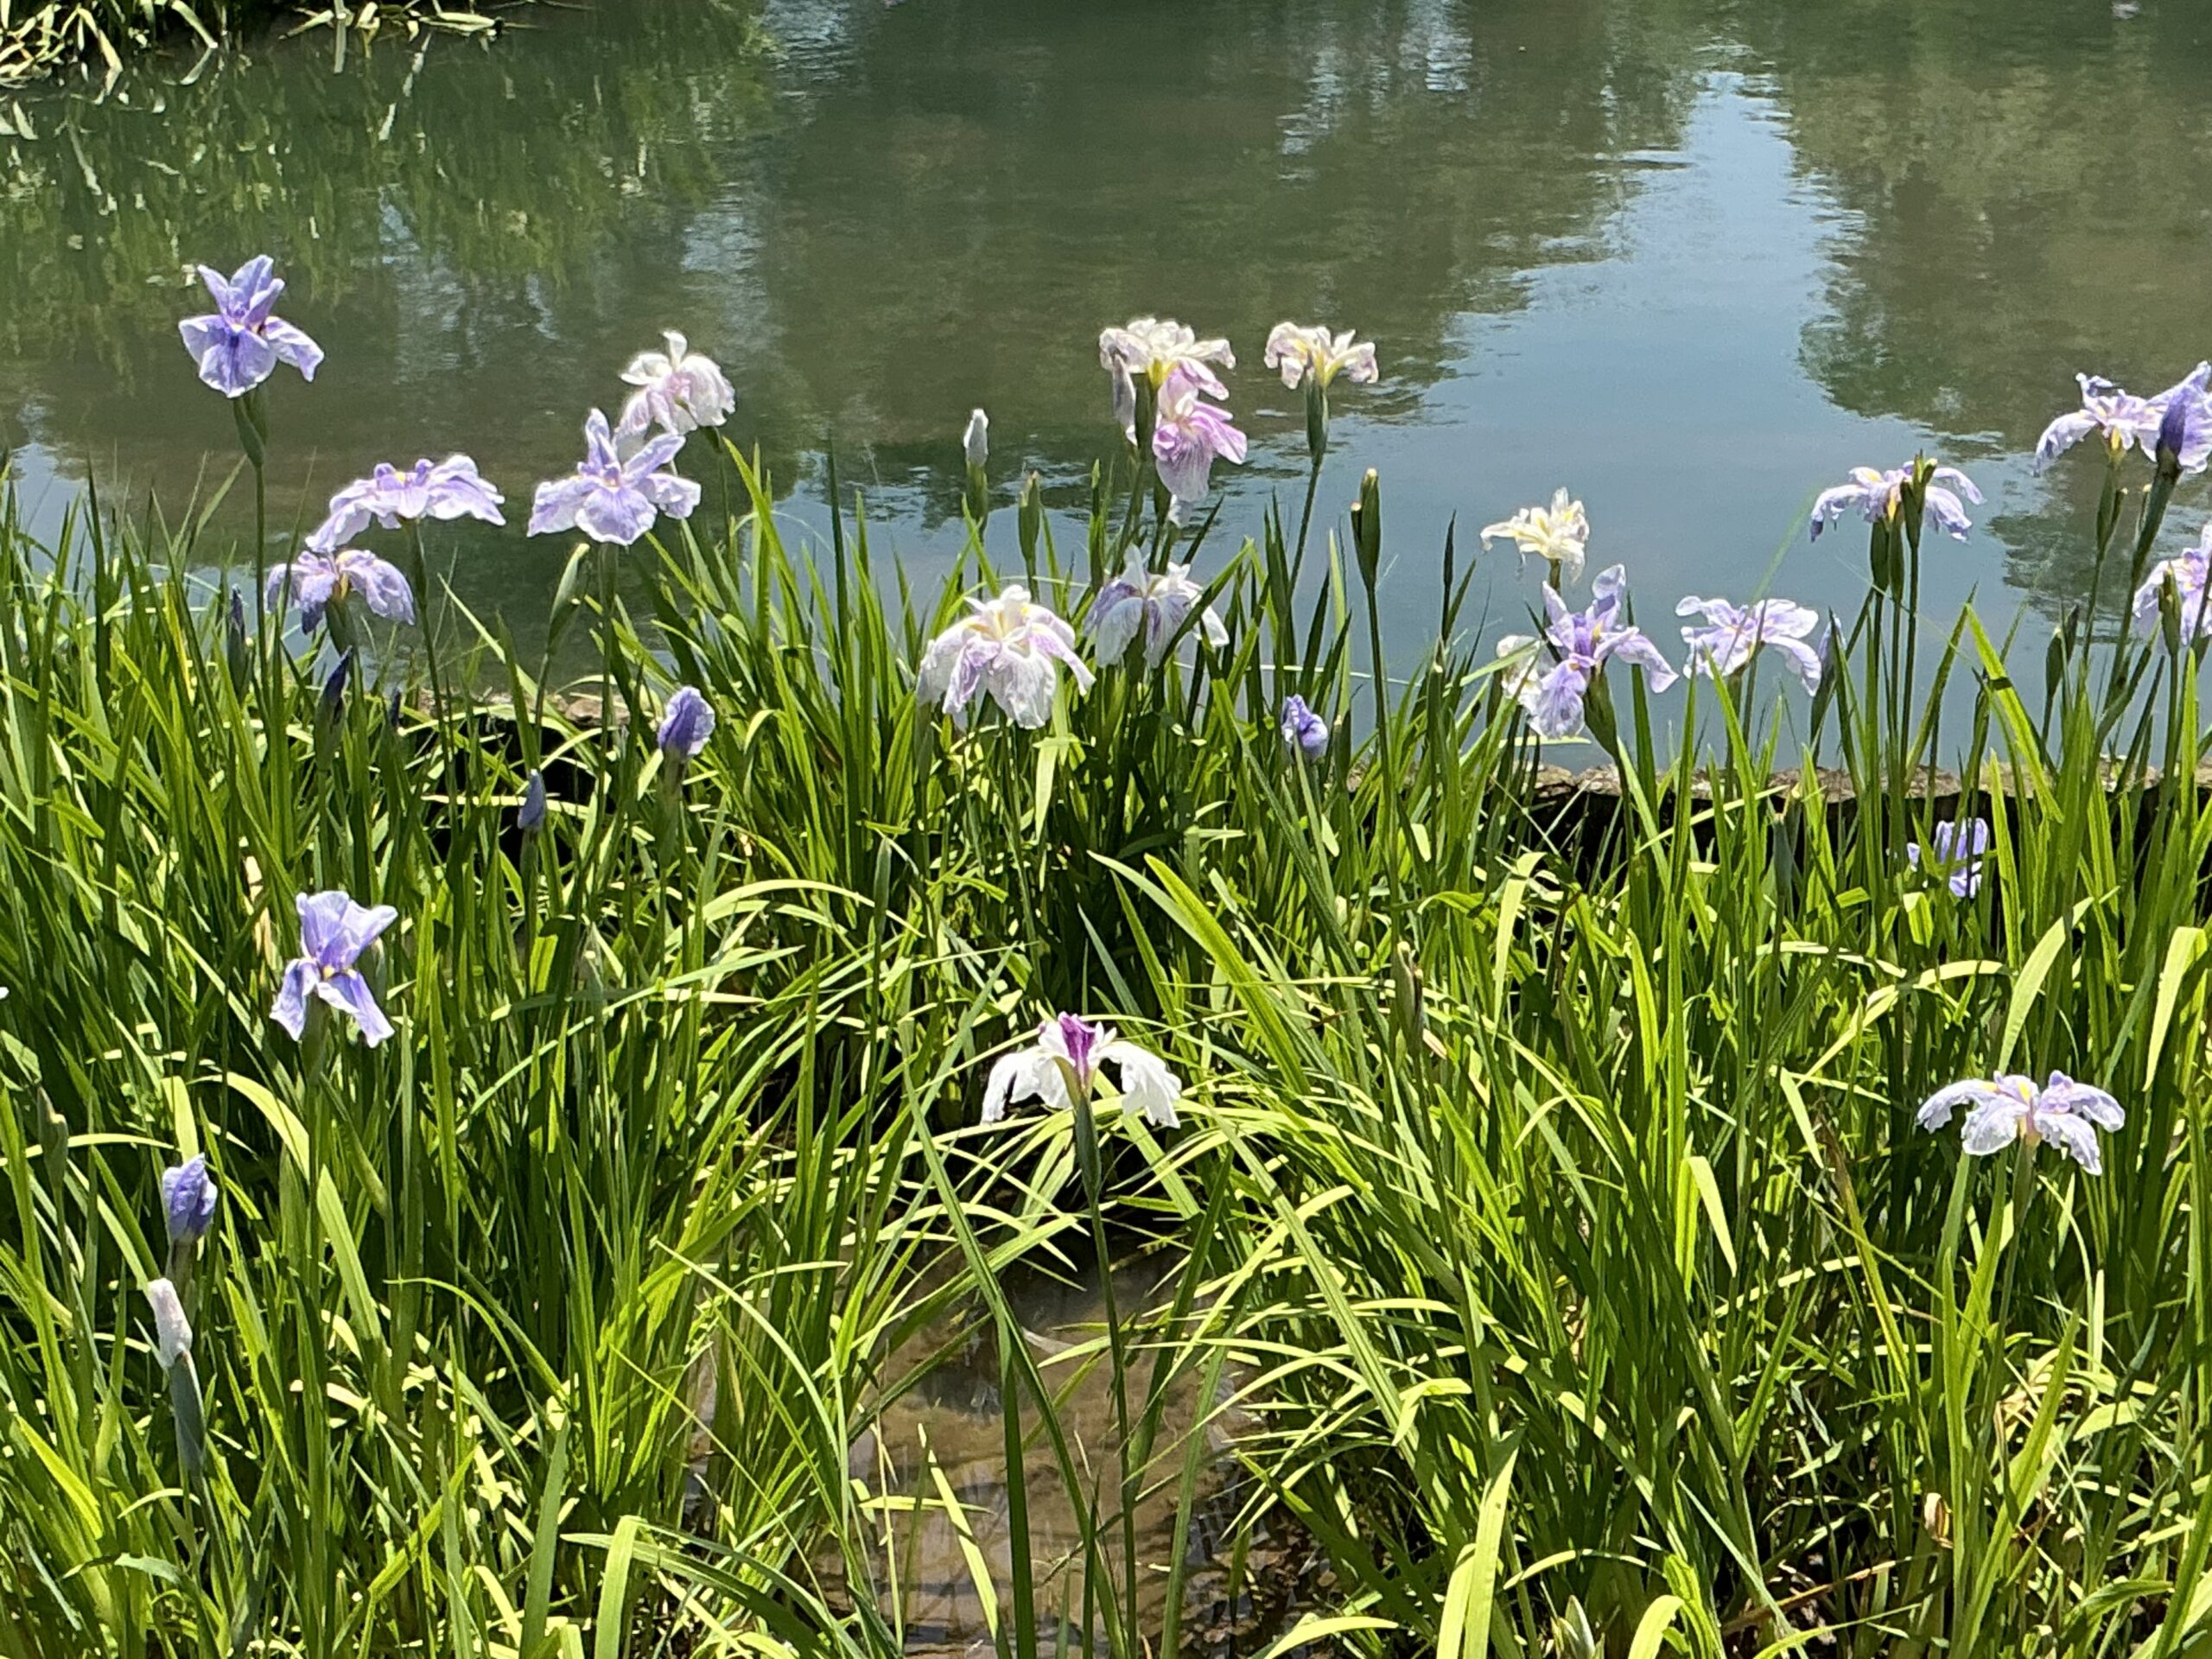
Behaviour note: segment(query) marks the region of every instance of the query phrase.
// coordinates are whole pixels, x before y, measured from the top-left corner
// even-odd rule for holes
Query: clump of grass
[[[899,1651],[906,1596],[874,1545],[901,1504],[963,1510],[961,1493],[877,1491],[848,1448],[929,1366],[927,1332],[951,1328],[992,1355],[1008,1455],[1007,1579],[970,1554],[1003,1651],[1174,1652],[1200,1644],[1187,1552],[1143,1558],[1135,1513],[1163,1496],[1186,1542],[1224,1454],[1251,1494],[1214,1564],[1233,1605],[1262,1529],[1294,1519],[1328,1559],[1325,1588],[1286,1639],[1411,1652],[2177,1651],[2197,1641],[2207,1560],[2199,1201],[2207,850],[2195,639],[2060,636],[2043,709],[2026,705],[1976,620],[1921,638],[1916,493],[1873,531],[1867,603],[1837,634],[1795,747],[1768,662],[1694,687],[1672,742],[1626,674],[1587,707],[1620,781],[1616,810],[1560,817],[1533,798],[1540,749],[1497,661],[1459,636],[1457,551],[1447,544],[1437,646],[1404,682],[1379,663],[1382,486],[1369,474],[1348,528],[1308,528],[1326,442],[1322,410],[1305,512],[1222,555],[1215,527],[1175,524],[1137,448],[1097,474],[1079,551],[1065,559],[1035,497],[982,517],[940,593],[891,600],[857,509],[821,548],[788,548],[758,466],[731,451],[740,499],[616,556],[578,549],[537,661],[450,601],[420,637],[353,634],[350,686],[331,694],[332,657],[228,606],[192,530],[85,512],[51,548],[0,526],[0,1166],[16,1225],[0,1251],[0,1637],[19,1651]],[[1151,569],[1192,561],[1222,626],[1126,657],[1027,731],[986,712],[960,731],[913,695],[927,641],[1007,577],[1076,620],[1133,546]],[[1179,1128],[1090,1103],[976,1122],[984,1064],[1053,1010],[1106,1014],[1188,1080]],[[1913,1124],[1922,1101],[1961,1077],[2060,1070],[2125,1103],[2094,1178],[2028,1142],[1986,1160]],[[364,963],[397,1032],[374,1048],[327,1024],[296,1045],[267,1019],[302,893],[339,888],[399,915]],[[1005,1274],[1142,1249],[1163,1288],[1071,1354],[1040,1358]],[[191,1386],[162,1365],[140,1290],[165,1264],[161,1172],[204,1154],[223,1196],[190,1266]],[[2138,579],[2175,484],[2136,486],[2113,461],[2094,541],[2097,568]],[[574,629],[597,634],[612,718],[574,720],[548,670]],[[1036,1478],[1058,1483],[1079,1528],[1073,1579],[1030,1555],[1026,1516]],[[1961,893],[1905,852],[1973,816],[1992,829],[1980,882]],[[678,684],[702,690],[721,719],[683,766],[650,734]],[[1085,1445],[1062,1407],[1065,1366],[1111,1376],[1114,1433]],[[1295,693],[1327,728],[1306,756],[1277,723]],[[1950,682],[1968,679],[1964,734],[1942,729]],[[548,785],[543,823],[519,821],[532,772]],[[1227,1452],[1178,1421],[1195,1398]]]
[[[443,0],[378,0],[374,3],[350,4],[342,0],[319,6],[296,0],[13,0],[0,6],[0,86],[29,81],[76,63],[97,65],[111,73],[122,68],[126,55],[168,40],[182,40],[213,48],[247,32],[289,24],[298,30],[329,29],[342,41],[348,35],[366,39],[385,30],[484,34],[497,28],[496,16],[474,8],[445,4]]]

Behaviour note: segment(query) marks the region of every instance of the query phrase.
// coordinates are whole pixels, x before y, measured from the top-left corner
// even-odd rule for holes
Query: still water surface
[[[1380,344],[1384,381],[1338,397],[1336,501],[1376,465],[1389,501],[1391,639],[1410,651],[1431,628],[1441,541],[1568,484],[1589,504],[1596,563],[1627,562],[1649,617],[1681,592],[1775,591],[1848,607],[1862,590],[1863,537],[1804,540],[1804,507],[1853,463],[1897,464],[1923,446],[1969,468],[1991,497],[1970,541],[1937,547],[1927,592],[1938,613],[1973,594],[1999,626],[2024,604],[2051,615],[2082,589],[2094,462],[2032,474],[2024,454],[2086,367],[2154,391],[2212,349],[2212,7],[2184,0],[1847,0],[1786,7],[1713,0],[1145,0],[1052,7],[1001,0],[611,0],[533,12],[498,41],[381,42],[333,74],[326,40],[135,69],[111,89],[68,86],[0,110],[0,425],[34,521],[49,528],[91,476],[115,499],[181,500],[235,456],[228,410],[195,381],[173,320],[200,306],[182,270],[270,250],[293,283],[283,309],[330,353],[316,384],[275,383],[271,502],[288,527],[372,462],[467,449],[507,492],[517,529],[438,532],[461,594],[531,636],[541,625],[568,540],[521,536],[531,483],[574,462],[583,410],[619,399],[618,369],[670,326],[725,362],[741,397],[729,435],[762,452],[795,521],[823,524],[825,442],[868,496],[878,548],[940,570],[960,543],[958,436],[971,404],[988,408],[1001,488],[1036,467],[1066,508],[1113,439],[1095,333],[1137,313],[1172,314],[1236,344],[1232,404],[1255,440],[1223,524],[1243,535],[1269,492],[1292,493],[1304,458],[1299,407],[1259,364],[1266,329],[1285,315],[1356,327]],[[1501,556],[1483,604],[1518,615],[1535,585]]]

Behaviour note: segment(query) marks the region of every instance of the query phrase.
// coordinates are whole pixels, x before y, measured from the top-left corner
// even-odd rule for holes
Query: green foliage
[[[946,1330],[995,1352],[1020,1518],[1055,1483],[1078,1518],[1078,1581],[1014,1546],[996,1612],[1001,1648],[1034,1653],[1061,1622],[1116,1656],[1198,1647],[1198,1591],[1234,1603],[1262,1531],[1294,1519],[1329,1565],[1299,1636],[1371,1653],[1923,1651],[2171,1655],[2200,1648],[2212,1541],[2203,1420],[2204,812],[2195,655],[2156,639],[2060,645],[2044,709],[2030,708],[1974,620],[1922,639],[1916,536],[1877,527],[1878,586],[1840,639],[1797,753],[1770,684],[1696,683],[1671,747],[1625,675],[1592,721],[1619,760],[1619,794],[1545,805],[1525,725],[1459,623],[1448,547],[1437,647],[1408,681],[1370,675],[1384,499],[1370,475],[1350,537],[1269,523],[1234,553],[1161,520],[1147,473],[1098,480],[1081,550],[1019,523],[1020,581],[1073,617],[1128,545],[1197,563],[1228,637],[1108,667],[1033,734],[985,711],[965,733],[913,701],[912,667],[969,588],[995,590],[1003,509],[938,595],[892,603],[856,511],[823,549],[785,544],[765,479],[733,454],[748,499],[622,555],[578,549],[537,664],[451,607],[429,632],[371,640],[372,687],[328,709],[321,658],[265,618],[232,643],[190,529],[84,516],[53,549],[0,524],[0,1166],[14,1223],[0,1248],[0,1653],[898,1651],[906,1604],[878,1545],[900,1502],[960,1510],[949,1480],[897,1501],[848,1467],[848,1446],[923,1376]],[[1189,1080],[1180,1129],[1027,1106],[1001,1128],[975,1124],[982,1064],[1057,1008],[1108,1017]],[[336,886],[399,911],[371,971],[398,1034],[373,1051],[334,1025],[296,1045],[266,1019],[301,893]],[[2126,1103],[2098,1178],[2029,1146],[1978,1160],[1912,1121],[1936,1087],[1999,1069],[2069,1071]],[[189,1279],[205,1474],[138,1294],[164,1260],[158,1172],[195,1149],[209,1155],[223,1207]],[[1105,1249],[1165,1265],[1160,1295],[1071,1352],[1039,1358],[1006,1274]],[[1173,1420],[1195,1395],[1249,1495],[1216,1565],[1137,1559],[1136,1506],[1165,1501],[1188,1540],[1216,1454]],[[1938,817],[1980,814],[1995,830],[1984,883],[1963,900],[1904,861]],[[2094,556],[2114,589],[2166,504],[2113,471]],[[703,688],[721,717],[708,750],[679,777],[645,735],[677,683]],[[593,627],[618,721],[575,719],[543,666]],[[1334,722],[1332,749],[1310,766],[1286,752],[1274,715],[1294,690]],[[1114,1429],[1089,1442],[1059,1402],[1077,1367],[1111,1374]],[[476,639],[435,666],[486,700],[424,698],[423,640]],[[524,837],[512,815],[531,767],[551,785],[547,827]]]

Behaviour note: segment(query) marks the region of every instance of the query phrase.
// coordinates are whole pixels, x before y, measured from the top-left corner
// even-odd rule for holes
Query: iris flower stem
[[[1993,1336],[2001,1333],[2008,1321],[2019,1241],[2024,1236],[2024,1220],[2031,1194],[2035,1149],[2023,1135],[2012,1147],[2012,1172],[2005,1239],[2005,1257],[2000,1271],[1999,1286],[1990,1317]]]
[[[1294,587],[1302,565],[1325,452],[1312,455],[1292,565],[1292,577]]]
[[[2151,485],[2132,556],[2127,592],[2132,594],[2142,585],[2151,554],[2178,478],[2178,472],[2170,476],[2162,467]],[[2129,650],[2129,627],[2123,622],[2108,671],[2106,695],[2107,707],[2115,711],[2124,693]]]
[[[255,459],[252,462],[255,481],[255,511],[256,516],[255,556],[252,586],[255,596],[257,628],[261,622],[265,604],[263,585],[259,579],[261,569],[267,560],[266,504],[266,487],[264,467],[262,460]]]
[[[2086,703],[2089,690],[2090,660],[2095,634],[2096,617],[2103,576],[2112,540],[2116,530],[2124,492],[2120,483],[2121,465],[2126,451],[2108,447],[2107,471],[2097,514],[2095,552],[2085,609],[2087,637],[2081,656],[2079,694]]]
[[[1151,440],[1155,420],[1156,393],[1147,378],[1140,378],[1135,382],[1135,422],[1131,441],[1134,452],[1135,471],[1121,533],[1110,564],[1116,566],[1141,531],[1142,510],[1153,474]]]
[[[1381,639],[1376,582],[1371,574],[1363,569],[1370,649],[1370,664],[1375,704],[1377,797],[1377,833],[1376,844],[1382,857],[1390,906],[1386,921],[1386,944],[1395,942],[1402,902],[1395,831],[1397,780],[1393,762],[1387,677]]]
[[[596,543],[601,604],[602,667],[600,721],[602,739],[613,742],[616,695],[616,666],[618,646],[615,615],[616,594],[616,550],[611,544]]]
[[[308,1133],[301,1222],[304,1247],[298,1255],[296,1282],[299,1298],[301,1363],[305,1374],[302,1414],[304,1425],[308,1545],[306,1571],[309,1583],[328,1582],[323,1560],[328,1530],[321,1519],[330,1513],[331,1448],[329,1444],[326,1333],[323,1328],[321,1228],[317,1201],[329,1130],[327,1094],[331,1015],[319,1001],[310,1001],[305,1039],[301,1086]],[[311,1628],[303,1630],[307,1651],[327,1651],[330,1632]]]
[[[1891,793],[1896,829],[1901,831],[1911,773],[1912,758],[1908,743],[1915,691],[1920,569],[1919,530],[1923,506],[1917,490],[1907,493],[1902,523],[1893,530],[1892,556],[1902,560],[1901,581],[1892,600],[1894,609],[1892,693],[1893,712],[1891,747],[1894,772]]]
[[[1103,1160],[1093,1109],[1086,1091],[1074,1096],[1074,1129],[1077,1159],[1101,1286],[1102,1316],[1105,1323],[1110,1358],[1112,1398],[1116,1418],[1119,1521],[1122,1536],[1123,1605],[1132,1618],[1137,1606],[1137,1559],[1135,1511],[1139,1473],[1131,1468],[1132,1437],[1127,1386],[1128,1358],[1114,1285],[1113,1265],[1103,1210]]]

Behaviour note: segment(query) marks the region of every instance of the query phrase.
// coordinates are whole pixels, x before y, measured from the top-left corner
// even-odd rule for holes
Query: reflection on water
[[[340,78],[321,54],[276,42],[238,58],[134,71],[105,99],[61,90],[11,106],[0,142],[0,433],[53,515],[86,472],[174,499],[232,452],[230,422],[175,343],[183,265],[270,248],[295,283],[286,309],[330,350],[317,385],[276,387],[273,499],[288,526],[372,461],[467,448],[520,505],[532,481],[573,461],[583,409],[616,397],[615,370],[671,325],[728,365],[742,400],[730,435],[761,450],[798,517],[819,524],[824,439],[870,498],[879,545],[934,565],[957,543],[958,431],[971,404],[988,407],[1001,486],[1037,467],[1066,507],[1112,437],[1091,340],[1100,324],[1160,310],[1230,335],[1243,353],[1232,400],[1256,441],[1233,491],[1256,501],[1298,471],[1300,410],[1257,363],[1266,328],[1285,315],[1354,324],[1382,344],[1385,381],[1338,401],[1343,464],[1380,466],[1391,495],[1400,641],[1418,641],[1432,614],[1435,552],[1455,512],[1480,524],[1569,480],[1591,505],[1599,562],[1625,558],[1643,592],[1745,590],[1771,567],[1814,491],[1858,461],[1896,461],[1925,443],[1969,466],[1993,496],[1981,531],[1929,577],[1939,610],[1975,592],[2002,620],[2004,582],[2055,605],[2076,591],[2085,467],[2035,480],[2020,456],[2082,367],[2163,386],[2202,355],[2212,186],[2193,164],[2211,124],[2212,18],[2199,3],[2018,7],[2010,0],[1857,0],[1778,9],[1713,0],[1128,0],[1114,6],[1034,8],[1004,0],[611,0],[481,41],[379,47]],[[531,637],[566,550],[510,531],[448,537],[462,595]],[[1801,600],[1848,606],[1864,578],[1850,537],[1810,550],[1797,530],[1774,582]],[[1534,586],[1499,562],[1491,607],[1517,613]]]

